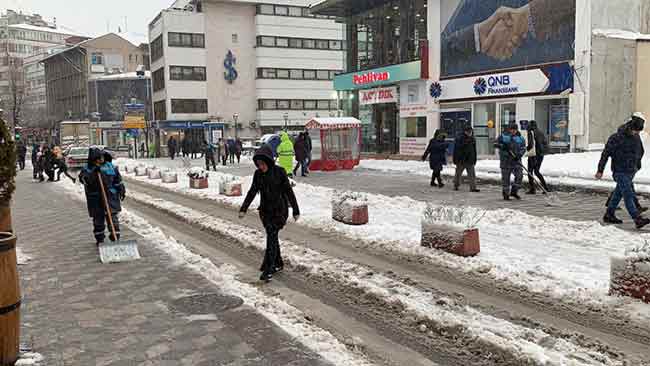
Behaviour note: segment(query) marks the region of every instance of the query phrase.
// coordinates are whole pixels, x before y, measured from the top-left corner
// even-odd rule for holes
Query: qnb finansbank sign
[[[442,88],[442,92],[439,99],[442,101],[451,100],[485,98],[491,98],[505,96],[513,96],[525,94],[536,94],[548,92],[551,81],[541,69],[533,69],[513,72],[445,80],[440,81]]]
[[[421,61],[415,61],[413,62],[395,65],[369,70],[337,75],[334,80],[334,89],[338,91],[365,89],[374,87],[399,83],[401,81],[421,79]]]

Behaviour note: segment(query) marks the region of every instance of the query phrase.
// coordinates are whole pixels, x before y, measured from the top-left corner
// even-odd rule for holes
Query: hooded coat
[[[602,153],[598,168],[598,172],[603,172],[609,158],[612,158],[611,168],[613,173],[634,174],[640,169],[641,160],[644,154],[643,144],[639,136],[632,133],[635,128],[641,130],[644,126],[635,126],[633,121],[629,121],[614,134],[610,136]]]
[[[268,145],[263,145],[256,153],[252,159],[258,167],[259,161],[264,161],[270,169],[265,173],[258,169],[254,173],[251,186],[240,211],[246,213],[256,195],[260,192],[260,204],[258,209],[261,220],[265,226],[272,225],[279,229],[285,226],[289,216],[288,209],[291,205],[294,217],[300,215],[298,204],[294,193],[287,175],[284,169],[276,165],[273,158],[272,148]]]
[[[435,137],[431,139],[425,152],[422,158],[423,161],[429,158],[429,162],[431,170],[438,171],[442,170],[443,166],[447,164],[446,154],[449,144],[441,134],[437,132]]]
[[[101,176],[107,199],[112,212],[116,213],[121,211],[121,203],[120,197],[124,196],[126,192],[121,176],[117,167],[113,166],[111,155],[96,148],[90,148],[87,166],[79,173],[79,179],[84,185],[88,211],[90,217],[94,217],[103,214],[105,210],[101,188],[99,181],[99,174]],[[103,153],[105,162],[97,167],[93,162],[99,159]]]
[[[305,138],[304,134],[301,134],[296,140],[294,147],[295,157],[296,161],[301,162],[305,160],[307,156],[307,152],[305,142]]]
[[[281,142],[277,149],[277,154],[279,157],[278,162],[280,166],[284,169],[287,175],[291,175],[293,171],[293,163],[295,155],[294,151],[294,147],[292,142],[288,134],[283,131],[280,135]]]

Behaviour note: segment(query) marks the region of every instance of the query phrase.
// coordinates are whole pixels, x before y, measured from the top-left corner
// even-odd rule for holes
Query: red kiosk
[[[351,170],[360,163],[361,130],[361,122],[355,118],[347,117],[340,117],[338,118],[315,118],[309,121],[305,126],[310,135],[312,142],[312,161],[310,165],[310,170],[322,171]]]

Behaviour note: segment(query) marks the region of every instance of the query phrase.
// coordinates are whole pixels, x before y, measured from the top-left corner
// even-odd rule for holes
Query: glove
[[[246,212],[242,211],[241,210],[238,214],[239,219],[243,219],[246,215]]]

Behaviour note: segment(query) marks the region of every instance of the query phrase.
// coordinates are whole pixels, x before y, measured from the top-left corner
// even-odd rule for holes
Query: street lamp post
[[[239,115],[240,114],[237,113],[233,114],[233,118],[235,131],[235,140],[239,139],[238,138],[238,119]]]
[[[289,116],[288,112],[286,112],[283,114],[285,125],[284,131],[288,131],[288,120]]]

